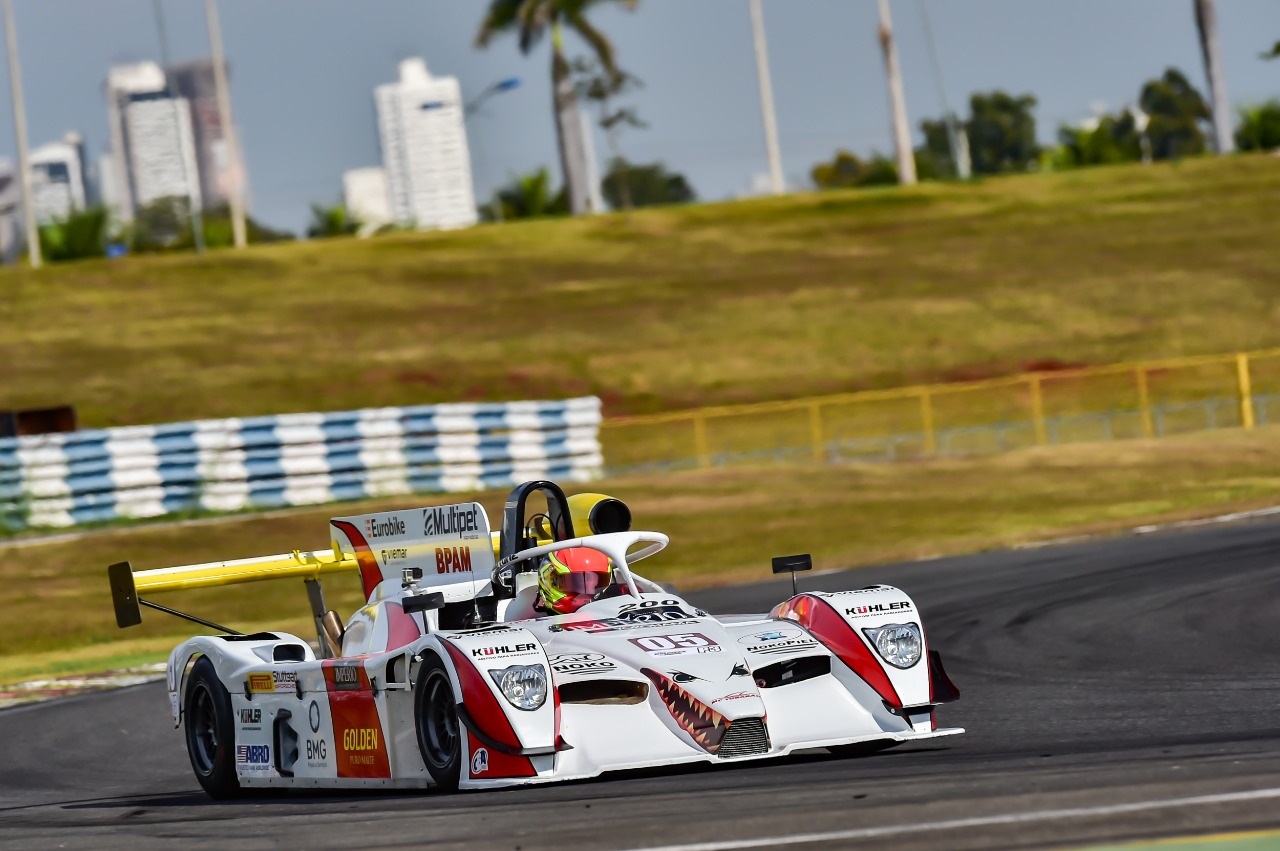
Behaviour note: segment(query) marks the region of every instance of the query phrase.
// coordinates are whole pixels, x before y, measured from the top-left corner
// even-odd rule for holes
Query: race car
[[[108,568],[117,621],[121,628],[140,623],[142,606],[194,620],[220,633],[192,638],[174,648],[166,670],[174,727],[184,727],[191,765],[202,788],[216,799],[253,787],[478,789],[589,778],[606,772],[694,763],[733,763],[779,757],[810,747],[855,754],[964,732],[937,726],[935,709],[959,696],[936,651],[929,649],[917,606],[904,592],[884,584],[840,593],[796,592],[765,614],[714,616],[631,569],[668,546],[664,533],[631,530],[631,512],[621,501],[601,494],[567,495],[552,481],[529,481],[514,488],[505,504],[500,532],[492,533],[482,505],[467,503],[337,518],[330,523],[332,549],[134,572],[127,561]],[[281,578],[303,578],[317,624],[317,646],[282,631],[245,634],[141,598],[143,593]],[[555,554],[573,550],[608,560],[609,583],[571,614],[540,608],[538,567]],[[358,573],[367,603],[344,623],[323,605],[321,574]],[[792,572],[810,567],[809,556],[774,558],[774,573]]]

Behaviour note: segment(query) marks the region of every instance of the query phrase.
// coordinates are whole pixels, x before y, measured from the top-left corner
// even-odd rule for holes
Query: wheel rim
[[[444,768],[451,762],[457,749],[459,738],[458,720],[453,700],[452,687],[442,672],[434,671],[429,676],[425,690],[424,711],[419,721],[421,725],[427,758],[436,767]]]
[[[193,690],[191,704],[188,708],[188,716],[190,725],[190,736],[191,752],[196,769],[202,775],[209,775],[214,769],[219,744],[218,739],[216,709],[211,693],[203,683],[198,683]]]

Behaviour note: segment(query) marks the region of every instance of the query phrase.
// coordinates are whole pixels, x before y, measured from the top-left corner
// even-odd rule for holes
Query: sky
[[[468,122],[477,197],[484,199],[514,175],[548,166],[559,178],[551,107],[549,47],[545,42],[524,57],[511,35],[478,50],[473,40],[486,3],[476,0],[219,0],[235,117],[245,152],[252,215],[271,225],[301,232],[311,203],[337,203],[344,170],[379,164],[372,94],[374,86],[394,80],[399,59],[423,56],[433,74],[458,76],[466,98],[497,80],[518,75],[522,86],[491,98]],[[931,16],[946,97],[962,113],[970,92],[997,89],[1036,95],[1039,136],[1050,142],[1060,124],[1080,122],[1100,105],[1115,110],[1135,100],[1143,83],[1171,66],[1181,68],[1203,92],[1206,87],[1190,0],[891,0],[910,118],[916,137],[920,120],[943,112],[921,19],[922,2]],[[746,194],[767,168],[747,0],[641,0],[633,12],[606,2],[591,17],[614,40],[620,64],[643,81],[644,87],[625,99],[650,126],[623,133],[621,147],[631,162],[660,161],[686,175],[702,199],[720,199]],[[878,42],[876,0],[762,0],[785,176],[793,189],[806,187],[810,168],[842,147],[863,155],[892,150],[885,80]],[[71,129],[84,134],[94,160],[107,146],[104,75],[112,62],[160,59],[152,0],[13,0],[31,145],[52,141]],[[1280,96],[1280,62],[1258,58],[1280,39],[1280,0],[1217,0],[1228,92],[1236,107]],[[209,54],[203,0],[162,0],[174,61]],[[16,152],[11,111],[0,107],[0,156]],[[570,53],[587,53],[583,43],[569,39]],[[608,149],[600,136],[595,143],[602,160]]]

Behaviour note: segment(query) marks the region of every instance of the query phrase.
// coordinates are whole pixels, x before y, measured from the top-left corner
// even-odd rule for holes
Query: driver
[[[550,614],[571,614],[610,587],[613,578],[610,560],[606,555],[596,550],[584,547],[575,547],[552,552],[544,557],[539,568],[539,589],[535,607]]]

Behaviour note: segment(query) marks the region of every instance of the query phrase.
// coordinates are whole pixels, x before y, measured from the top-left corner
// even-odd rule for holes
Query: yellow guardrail
[[[1234,396],[1238,403],[1232,425],[1252,429],[1255,424],[1254,395],[1258,391],[1253,366],[1264,361],[1268,367],[1265,383],[1280,393],[1280,348],[1238,353],[1183,357],[1097,366],[1035,371],[987,379],[852,392],[788,400],[711,407],[656,414],[607,418],[601,428],[608,458],[610,443],[646,456],[643,461],[659,460],[638,446],[646,442],[642,438],[627,439],[626,430],[659,429],[662,439],[650,440],[656,450],[665,446],[667,454],[684,444],[700,467],[711,467],[716,431],[725,432],[730,423],[790,416],[801,418],[792,424],[793,434],[805,433],[814,458],[821,459],[833,435],[833,414],[839,409],[847,409],[842,428],[859,421],[858,410],[882,403],[911,403],[915,409],[913,430],[920,434],[920,454],[931,455],[937,453],[939,430],[953,424],[980,425],[984,414],[982,403],[965,405],[964,396],[1005,392],[999,407],[1018,409],[1020,420],[1029,421],[1035,444],[1051,443],[1050,426],[1055,423],[1050,409],[1083,413],[1131,407],[1141,431],[1133,436],[1155,437],[1166,432],[1157,426],[1156,417],[1173,400]],[[1089,391],[1085,384],[1130,375],[1133,383]],[[944,402],[951,408],[947,413],[938,409]]]

